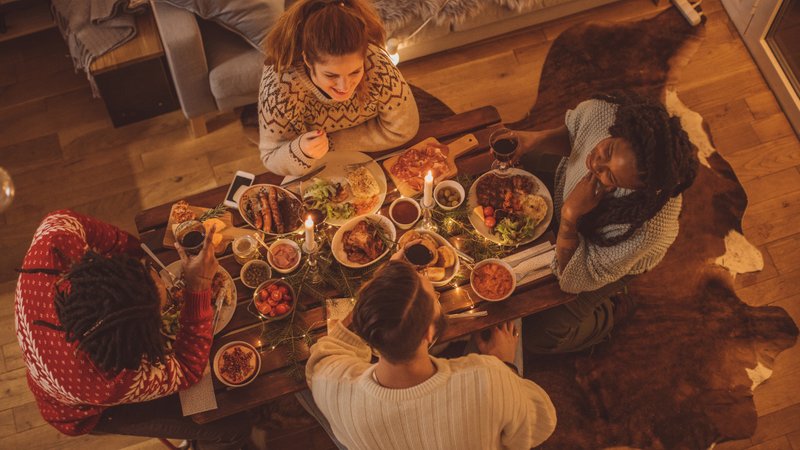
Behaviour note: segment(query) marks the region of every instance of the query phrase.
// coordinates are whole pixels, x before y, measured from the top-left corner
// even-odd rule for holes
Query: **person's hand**
[[[514,363],[519,337],[519,332],[512,321],[510,321],[491,328],[488,340],[484,340],[480,333],[473,334],[473,338],[480,353],[495,356],[503,362]]]
[[[322,158],[329,151],[329,143],[327,133],[323,130],[317,130],[308,132],[301,135],[299,143],[301,151],[307,156],[314,159]]]
[[[214,253],[214,247],[212,243],[212,238],[216,230],[214,225],[206,235],[202,249],[198,255],[188,255],[181,245],[176,242],[176,247],[182,262],[185,281],[188,289],[195,292],[201,291],[210,288],[212,280],[218,269],[219,265]]]
[[[565,201],[562,210],[562,217],[573,223],[577,223],[578,219],[593,210],[600,202],[605,195],[613,191],[615,187],[604,187],[591,171],[580,180]]]

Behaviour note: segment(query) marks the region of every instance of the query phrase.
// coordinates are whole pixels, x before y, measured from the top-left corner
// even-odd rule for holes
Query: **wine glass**
[[[514,131],[505,128],[501,128],[490,134],[490,143],[491,153],[494,159],[492,164],[492,168],[497,170],[499,176],[507,176],[513,159],[516,153],[519,143],[519,139],[517,135]]]

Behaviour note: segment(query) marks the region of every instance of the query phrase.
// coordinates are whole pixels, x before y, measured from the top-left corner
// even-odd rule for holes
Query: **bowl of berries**
[[[282,319],[288,316],[295,308],[297,299],[293,287],[283,279],[270,279],[260,284],[254,291],[253,303],[260,317],[266,321],[273,321]]]

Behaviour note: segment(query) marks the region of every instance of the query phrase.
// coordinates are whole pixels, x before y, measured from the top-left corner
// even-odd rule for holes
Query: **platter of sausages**
[[[298,231],[302,226],[304,209],[300,200],[291,192],[278,186],[267,184],[256,184],[247,189],[242,195],[238,203],[239,211],[244,220],[250,225],[256,229],[272,235],[281,235]]]

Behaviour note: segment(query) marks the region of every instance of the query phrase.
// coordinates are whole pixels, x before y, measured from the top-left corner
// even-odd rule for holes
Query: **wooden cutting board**
[[[224,252],[229,244],[237,237],[247,235],[252,235],[256,231],[251,229],[234,227],[232,221],[233,217],[231,211],[227,211],[218,217],[225,225],[225,229],[218,233],[222,235],[222,240],[214,249],[216,254],[220,254]],[[172,210],[171,210],[163,241],[164,247],[175,247],[176,240],[173,231],[175,223],[172,218]],[[207,208],[194,206],[189,206],[189,209],[195,213],[198,218],[211,208]]]
[[[474,148],[478,145],[478,141],[473,134],[468,134],[448,144],[449,152],[446,163],[448,167],[447,171],[434,179],[434,184],[446,179],[454,178],[458,171],[455,163],[455,159],[462,154]],[[404,181],[399,179],[392,174],[391,169],[399,160],[401,154],[388,159],[382,163],[387,173],[391,178],[400,193],[405,196],[412,197],[422,193]],[[424,148],[429,143],[440,143],[436,138],[430,137],[409,148]]]

